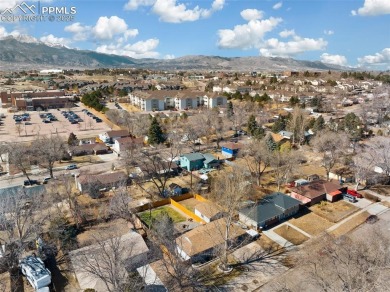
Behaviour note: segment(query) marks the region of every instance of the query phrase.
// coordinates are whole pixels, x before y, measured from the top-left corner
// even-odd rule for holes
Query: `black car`
[[[39,184],[38,180],[25,180],[24,182],[24,186],[26,186],[39,185]]]
[[[102,121],[102,119],[98,118],[95,120],[97,123],[101,123]]]

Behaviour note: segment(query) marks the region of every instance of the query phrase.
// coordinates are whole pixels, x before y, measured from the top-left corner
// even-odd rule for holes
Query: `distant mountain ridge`
[[[140,68],[166,70],[208,70],[261,71],[275,71],[294,70],[298,71],[309,70],[347,70],[351,68],[326,64],[319,61],[305,61],[288,58],[268,57],[257,56],[255,57],[227,57],[194,55],[196,56],[186,56],[173,59],[136,59],[125,56],[112,55],[100,53],[94,51],[71,49],[60,44],[50,44],[42,42],[30,36],[21,35],[16,37],[8,36],[0,40],[0,70],[35,69],[56,67],[57,68],[92,68],[90,69],[106,67],[125,68],[133,67]]]

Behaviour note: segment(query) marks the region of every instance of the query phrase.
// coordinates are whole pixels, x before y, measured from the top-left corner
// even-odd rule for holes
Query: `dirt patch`
[[[272,240],[264,234],[261,234],[261,235],[257,241],[257,242],[264,250],[269,252],[274,251],[281,250],[282,248],[280,245]]]
[[[309,238],[301,233],[295,229],[286,224],[281,226],[280,227],[273,230],[275,233],[281,236],[290,242],[295,245],[299,245],[309,239]]]
[[[331,222],[336,223],[345,218],[356,212],[359,208],[349,203],[342,200],[332,203],[327,202],[323,201],[319,204],[313,206],[309,208],[311,211],[320,216]]]
[[[384,201],[380,203],[386,207],[390,208],[390,202],[386,201]]]
[[[333,225],[334,224],[325,219],[319,216],[312,212],[309,212],[309,213],[302,216],[298,218],[293,218],[289,220],[289,223],[301,229],[309,234],[313,236],[319,235]]]
[[[380,185],[372,187],[369,189],[371,190],[378,193],[379,194],[385,196],[390,196],[390,186],[386,185]]]
[[[338,237],[347,233],[353,230],[357,227],[365,222],[365,221],[370,215],[369,213],[365,211],[355,216],[346,222],[342,224],[337,228],[331,232],[331,234],[337,237]]]
[[[129,223],[122,219],[116,219],[111,221],[107,222],[100,223],[90,227],[86,227],[84,232],[77,235],[77,240],[80,247],[86,246],[93,243],[95,239],[104,240],[108,239],[112,237],[120,236],[128,232],[129,232],[130,228]]]

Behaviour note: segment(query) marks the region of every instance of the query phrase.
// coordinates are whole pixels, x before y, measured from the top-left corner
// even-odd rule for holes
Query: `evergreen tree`
[[[250,135],[254,136],[254,134],[258,127],[259,127],[256,121],[256,119],[254,115],[253,114],[249,117],[247,125],[248,131],[250,134]]]
[[[164,134],[158,121],[156,117],[153,117],[151,124],[149,128],[148,135],[148,143],[152,145],[159,144],[163,143],[165,140]]]
[[[227,105],[227,117],[229,118],[233,116],[234,114],[233,104],[230,100]]]
[[[265,135],[265,130],[261,127],[260,126],[254,131],[253,136],[253,138],[257,140],[261,140]]]
[[[281,131],[286,129],[286,118],[282,117],[279,117],[274,123],[272,127],[272,132],[277,133]]]
[[[278,147],[272,136],[272,135],[269,134],[267,137],[265,143],[266,141],[267,146],[270,151],[274,151],[277,150]]]
[[[325,121],[321,114],[315,121],[313,127],[313,131],[316,133],[322,130],[325,126]]]
[[[77,146],[79,142],[79,140],[78,140],[76,135],[72,132],[71,132],[68,138],[68,145],[71,146]]]

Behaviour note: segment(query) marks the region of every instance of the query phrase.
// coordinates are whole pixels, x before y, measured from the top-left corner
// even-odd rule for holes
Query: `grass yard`
[[[148,225],[150,224],[152,217],[152,221],[153,220],[157,218],[163,213],[167,213],[168,215],[173,221],[175,223],[186,221],[186,218],[176,211],[169,206],[162,206],[151,211],[151,218],[149,210],[142,212],[138,214],[141,219]]]
[[[325,219],[319,216],[312,212],[310,212],[298,218],[293,218],[289,220],[289,223],[301,229],[309,234],[313,236],[319,235],[333,225],[334,224]]]
[[[365,211],[355,216],[346,222],[342,224],[337,228],[331,232],[331,234],[337,237],[338,237],[347,233],[351,231],[357,227],[365,222],[365,221],[370,215],[369,213]]]
[[[286,224],[281,226],[280,227],[273,230],[274,232],[284,238],[290,242],[295,245],[299,245],[309,239],[309,238],[304,235],[295,229]]]
[[[343,200],[342,200],[332,203],[324,201],[319,204],[313,206],[309,208],[311,211],[320,216],[331,222],[336,223],[352,214],[356,212],[359,208]]]

